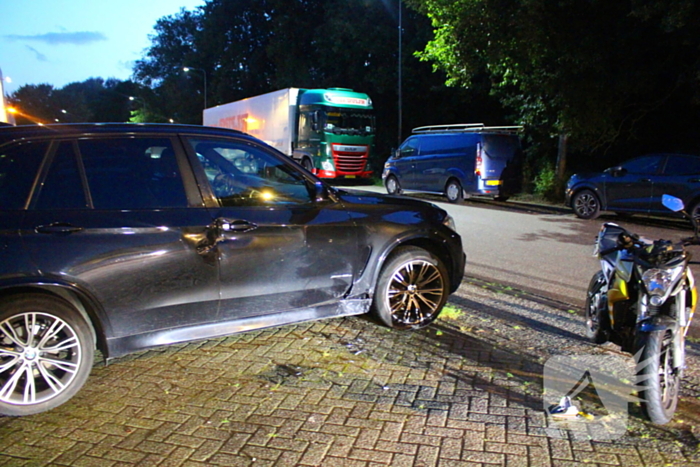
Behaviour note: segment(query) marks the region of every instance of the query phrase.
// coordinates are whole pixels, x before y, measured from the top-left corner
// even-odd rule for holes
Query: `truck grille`
[[[333,144],[332,147],[333,158],[336,170],[340,174],[359,174],[364,171],[367,163],[368,155],[368,146],[364,145],[353,145]]]

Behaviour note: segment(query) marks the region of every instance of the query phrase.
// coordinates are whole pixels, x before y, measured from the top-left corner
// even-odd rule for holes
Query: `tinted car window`
[[[401,157],[409,157],[417,154],[418,149],[419,145],[419,140],[416,138],[410,138],[402,144],[400,148],[400,153]]]
[[[677,155],[671,155],[668,160],[664,172],[665,175],[683,175],[700,174],[700,157]]]
[[[421,142],[421,155],[446,154],[455,154],[464,153],[466,150],[466,139],[460,135],[442,135],[440,136],[431,136],[423,138]]]
[[[82,140],[78,143],[95,209],[151,209],[181,207],[187,207],[187,201],[182,180],[170,139],[166,138],[111,138],[106,139]]]
[[[624,168],[630,173],[635,174],[654,174],[658,173],[660,165],[663,159],[663,156],[645,156],[625,162],[622,166]]]
[[[73,142],[61,142],[54,155],[49,171],[45,180],[35,207],[37,209],[79,209],[88,207],[76,157]]]
[[[48,143],[21,143],[16,145],[0,149],[0,209],[22,209],[26,203],[28,195],[42,160],[48,147]]]
[[[300,173],[287,163],[253,145],[228,141],[216,141],[193,138],[190,142],[203,166],[214,193],[222,206],[262,206],[310,203],[313,199],[309,183]]]

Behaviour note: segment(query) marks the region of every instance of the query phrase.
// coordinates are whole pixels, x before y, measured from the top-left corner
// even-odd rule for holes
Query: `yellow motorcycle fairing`
[[[614,326],[614,313],[611,312],[614,308],[614,304],[619,302],[624,301],[629,299],[629,295],[628,291],[627,282],[618,277],[615,277],[612,284],[607,293],[608,307],[610,318],[611,325]]]

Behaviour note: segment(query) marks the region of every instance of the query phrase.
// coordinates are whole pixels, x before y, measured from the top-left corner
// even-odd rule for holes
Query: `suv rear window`
[[[32,185],[48,146],[47,142],[34,143],[30,142],[26,142],[0,149],[0,209],[7,210],[24,208]]]
[[[166,138],[112,138],[108,139],[92,139],[80,140],[78,144],[92,198],[94,209],[151,209],[175,207],[187,207],[187,201],[182,180],[170,139]]]

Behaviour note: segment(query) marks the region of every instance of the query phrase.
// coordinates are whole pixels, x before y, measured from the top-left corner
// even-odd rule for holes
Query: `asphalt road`
[[[599,268],[599,262],[592,254],[594,240],[603,222],[614,222],[644,237],[676,240],[693,235],[687,223],[673,219],[653,218],[638,216],[624,218],[613,214],[605,215],[595,220],[580,220],[568,210],[558,208],[525,203],[513,202],[500,203],[477,199],[468,200],[460,204],[443,203],[440,197],[408,194],[434,203],[446,210],[453,216],[467,255],[466,276],[503,287],[510,288],[555,301],[575,309],[583,309],[586,291],[591,277]],[[383,187],[356,187],[371,192],[386,193]],[[700,262],[700,247],[690,247],[696,260]],[[696,277],[700,277],[700,264],[692,266]],[[694,323],[694,334],[698,334],[699,320]]]

